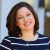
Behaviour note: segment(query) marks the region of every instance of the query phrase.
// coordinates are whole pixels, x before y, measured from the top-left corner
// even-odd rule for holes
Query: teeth
[[[31,23],[27,23],[25,24],[26,26],[30,24]]]

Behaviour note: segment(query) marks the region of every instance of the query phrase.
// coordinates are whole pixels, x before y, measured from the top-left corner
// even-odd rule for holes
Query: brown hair
[[[35,20],[34,32],[36,32],[39,28],[39,22],[38,17],[34,10],[33,9],[28,3],[24,2],[21,2],[17,4],[12,8],[7,17],[7,21],[6,26],[7,27],[9,36],[12,36],[19,37],[19,36],[21,33],[21,31],[19,27],[15,25],[16,21],[16,16],[17,12],[21,7],[25,7],[29,9],[32,13],[35,19]]]

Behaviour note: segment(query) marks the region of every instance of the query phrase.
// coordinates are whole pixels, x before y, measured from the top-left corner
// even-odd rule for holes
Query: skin
[[[34,29],[35,21],[34,17],[32,13],[28,8],[24,7],[23,7],[19,9],[16,15],[16,21],[17,19],[16,26],[19,26],[20,30],[21,28],[22,35],[22,39],[29,41],[31,41],[35,35],[34,34]]]

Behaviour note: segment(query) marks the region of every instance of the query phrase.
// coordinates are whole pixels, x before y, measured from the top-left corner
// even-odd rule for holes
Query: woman
[[[27,3],[23,2],[21,2],[17,4],[13,7],[8,15],[7,20],[6,26],[8,30],[8,35],[10,35],[5,37],[0,45],[0,49],[3,50],[49,50],[50,49],[49,44],[50,46],[50,42],[48,38],[48,37],[45,36],[38,33],[37,32],[38,28],[39,30],[39,23],[38,18],[35,12],[31,6]]]

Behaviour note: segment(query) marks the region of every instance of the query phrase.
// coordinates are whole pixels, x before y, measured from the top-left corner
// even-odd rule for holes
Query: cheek
[[[14,24],[20,28],[22,27],[22,23],[21,22],[17,22]]]
[[[35,26],[35,20],[36,19],[32,18],[32,22]]]
[[[19,22],[18,25],[20,29],[23,29],[24,27],[23,22]]]
[[[20,27],[23,26],[23,22],[19,21],[21,22],[18,22],[18,26]]]

